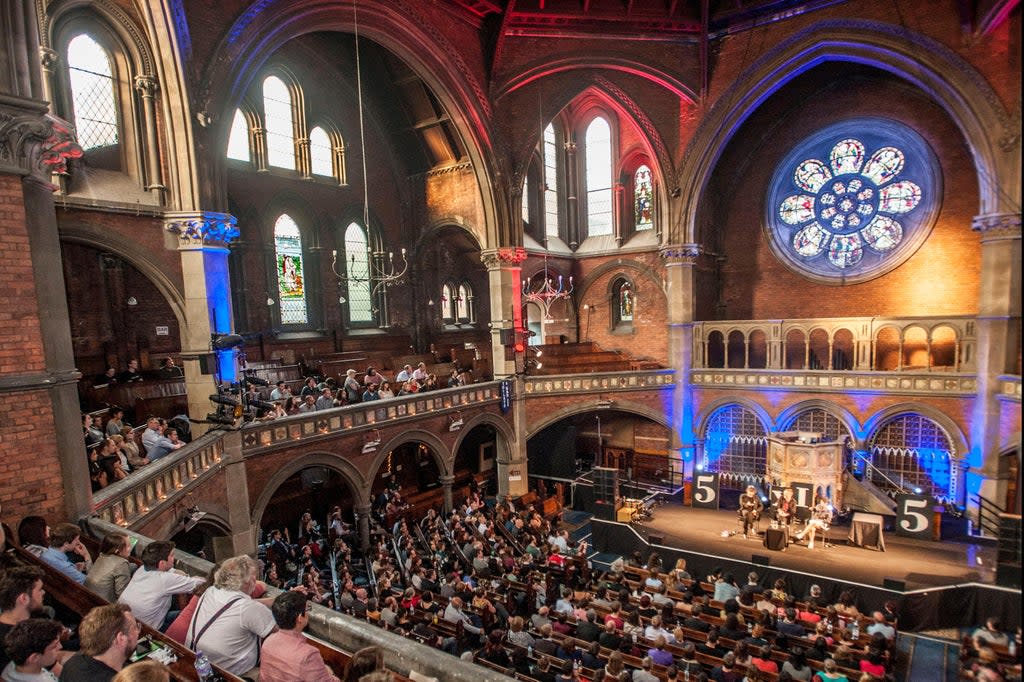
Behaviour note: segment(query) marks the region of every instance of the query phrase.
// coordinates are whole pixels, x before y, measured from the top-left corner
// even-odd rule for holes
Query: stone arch
[[[62,241],[79,244],[111,252],[130,264],[151,281],[164,297],[178,321],[182,338],[189,338],[186,332],[188,321],[185,312],[184,294],[181,286],[170,278],[161,266],[150,260],[151,253],[138,243],[120,238],[117,234],[103,231],[88,225],[61,225],[59,237]]]
[[[679,447],[678,435],[673,428],[667,415],[661,410],[630,400],[615,400],[611,410],[645,417],[669,429],[673,440],[673,447]],[[568,417],[583,413],[604,411],[606,409],[599,406],[597,400],[568,406],[547,415],[540,421],[530,427],[524,437],[528,440],[548,427],[557,422]]]
[[[756,414],[767,434],[775,430],[775,422],[763,407],[745,397],[730,396],[716,399],[703,408],[694,423],[694,433],[702,438],[705,433],[710,417],[721,408],[734,405],[747,409]]]
[[[819,409],[833,416],[843,423],[855,438],[860,434],[863,434],[863,429],[857,418],[847,409],[833,402],[822,399],[810,399],[793,404],[786,408],[776,416],[772,427],[780,430],[790,421],[806,411],[814,409]]]
[[[366,486],[370,486],[390,452],[400,445],[411,442],[420,442],[429,446],[432,452],[441,476],[453,476],[454,454],[442,440],[435,435],[427,431],[419,429],[411,429],[391,438],[379,446],[375,456],[368,467],[369,477]]]
[[[497,157],[490,152],[494,145],[487,127],[478,123],[491,117],[490,100],[475,71],[462,59],[460,50],[439,31],[431,31],[432,23],[413,2],[394,0],[361,4],[358,9],[359,35],[378,43],[404,61],[427,85],[442,104],[465,142],[472,169],[479,187],[488,248],[504,246],[521,237],[511,233],[508,227],[513,222],[507,214],[512,207],[501,197],[502,183],[498,181]],[[228,134],[221,114],[235,106],[252,79],[259,74],[268,59],[290,40],[312,32],[335,31],[354,32],[353,5],[342,0],[332,0],[322,3],[255,3],[238,17],[216,48],[200,81],[206,86],[196,93],[196,107],[219,121],[219,137]],[[212,171],[215,175],[223,175],[223,160],[218,161],[219,168]],[[224,182],[217,181],[215,191],[222,192]]]
[[[828,61],[848,61],[876,67],[908,81],[932,97],[946,111],[965,137],[975,163],[980,199],[979,213],[1015,212],[1020,199],[1020,182],[1014,183],[1007,193],[999,179],[1019,176],[1019,131],[994,91],[968,62],[940,42],[898,26],[865,20],[828,20],[815,23],[783,42],[744,71],[729,90],[720,97],[694,136],[679,174],[684,205],[680,221],[669,241],[696,242],[698,208],[705,187],[728,141],[765,98],[811,68]]]
[[[464,233],[476,247],[478,251],[482,250],[479,239],[479,235],[474,229],[473,225],[460,216],[448,216],[434,221],[424,229],[420,235],[412,245],[410,257],[418,259],[426,246],[431,245],[439,233],[448,228],[455,228]]]
[[[35,3],[41,10],[39,26],[40,40],[43,47],[52,49],[55,37],[66,21],[74,21],[73,13],[77,10],[84,9],[94,14],[115,32],[127,50],[133,64],[138,71],[136,75],[155,76],[153,53],[143,31],[126,11],[109,0],[68,0],[64,2],[55,2],[48,5],[42,2]]]
[[[289,462],[276,471],[264,485],[259,497],[252,505],[251,520],[253,528],[258,528],[265,510],[277,489],[289,478],[303,469],[320,466],[330,469],[340,475],[354,492],[354,505],[370,505],[369,497],[370,485],[358,468],[347,460],[335,454],[327,452],[315,452],[301,456],[297,459]]]
[[[608,273],[620,270],[631,270],[638,274],[630,278],[634,286],[634,292],[640,293],[641,289],[638,285],[638,279],[653,286],[664,295],[666,294],[662,280],[652,268],[642,262],[621,258],[617,258],[601,264],[588,273],[578,289],[580,301],[586,300],[589,290],[596,281]]]
[[[889,420],[907,413],[917,413],[933,421],[944,429],[951,442],[957,448],[957,456],[962,459],[967,457],[969,453],[967,440],[961,428],[946,414],[934,407],[923,403],[910,402],[889,406],[875,413],[864,423],[863,430],[865,441],[869,441],[876,431]]]
[[[511,461],[514,451],[512,443],[517,442],[513,428],[506,421],[495,415],[481,411],[465,422],[458,437],[452,447],[452,468],[454,472],[454,460],[467,434],[477,426],[486,425],[492,426],[501,437],[498,445],[497,460],[503,462]]]

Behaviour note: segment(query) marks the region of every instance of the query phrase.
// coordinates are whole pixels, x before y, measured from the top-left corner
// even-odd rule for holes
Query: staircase
[[[895,515],[896,502],[869,480],[860,480],[846,472],[844,476],[842,505],[855,510],[890,516]]]

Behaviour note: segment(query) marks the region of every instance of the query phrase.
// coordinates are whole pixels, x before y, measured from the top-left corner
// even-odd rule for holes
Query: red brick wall
[[[64,518],[63,483],[56,451],[56,438],[49,392],[42,390],[16,390],[3,394],[5,418],[0,422],[0,498],[4,502],[5,521],[15,523],[23,516],[31,514],[43,515],[52,522]],[[19,375],[46,371],[39,323],[39,318],[23,201],[21,177],[0,173],[0,312],[0,378],[16,381]]]

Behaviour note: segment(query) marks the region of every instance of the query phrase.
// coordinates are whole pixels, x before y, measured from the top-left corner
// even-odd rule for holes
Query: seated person
[[[144,380],[139,370],[139,364],[137,359],[133,358],[128,361],[127,368],[118,375],[117,379],[119,383],[123,383],[138,382]]]
[[[65,663],[61,675],[61,680],[76,682],[80,680],[112,680],[123,667],[128,657],[135,649],[138,643],[140,627],[128,606],[123,604],[109,604],[93,608],[82,621],[79,628],[81,649]]]
[[[49,682],[56,678],[47,669],[56,665],[62,652],[60,638],[64,627],[56,621],[40,618],[31,618],[23,621],[14,626],[7,635],[4,640],[10,661],[2,671],[3,679],[7,682]]]
[[[743,533],[744,537],[748,537],[751,528],[754,527],[761,513],[763,506],[759,497],[756,493],[756,488],[752,485],[748,485],[744,494],[740,496],[738,513],[743,526]]]
[[[778,523],[783,524],[787,526],[791,525],[796,513],[796,509],[797,505],[792,488],[787,487],[783,491],[776,503],[776,519]]]
[[[178,594],[188,594],[205,582],[204,578],[187,576],[179,571],[172,571],[174,563],[174,543],[167,541],[153,541],[142,552],[143,566],[137,570],[119,598],[120,603],[130,605],[140,621],[156,629],[163,630],[177,617],[177,612],[171,612],[172,596]]]
[[[79,584],[84,584],[86,580],[86,572],[91,568],[92,562],[88,551],[80,540],[81,531],[78,526],[68,523],[61,523],[51,530],[49,538],[49,547],[40,555],[40,559]],[[84,560],[76,565],[68,555],[72,551]]]

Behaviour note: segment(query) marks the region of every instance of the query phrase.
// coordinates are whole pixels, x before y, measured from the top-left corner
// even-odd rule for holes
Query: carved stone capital
[[[1021,239],[1021,213],[993,213],[976,216],[972,222],[972,230],[981,233],[981,241],[989,241],[1007,239]]]
[[[177,236],[179,240],[179,248],[194,248],[198,246],[219,246],[226,247],[239,237],[236,218],[230,214],[211,212],[168,213],[164,226],[167,231]]]
[[[40,47],[39,52],[40,64],[44,70],[51,71],[56,67],[60,60],[60,56],[58,52],[46,47]]]
[[[52,173],[65,173],[68,158],[80,158],[83,152],[76,140],[73,127],[65,121],[51,114],[41,113],[0,105],[0,169],[33,176],[47,183]]]
[[[143,97],[153,97],[159,86],[156,78],[151,75],[141,75],[135,77],[134,82],[135,89],[138,90]]]
[[[685,264],[693,264],[703,251],[701,245],[693,243],[665,245],[660,250],[660,257],[665,261]]]
[[[527,259],[527,254],[524,248],[520,247],[504,247],[497,249],[486,250],[481,252],[481,260],[488,270],[498,269],[504,266],[514,265],[517,266]]]

